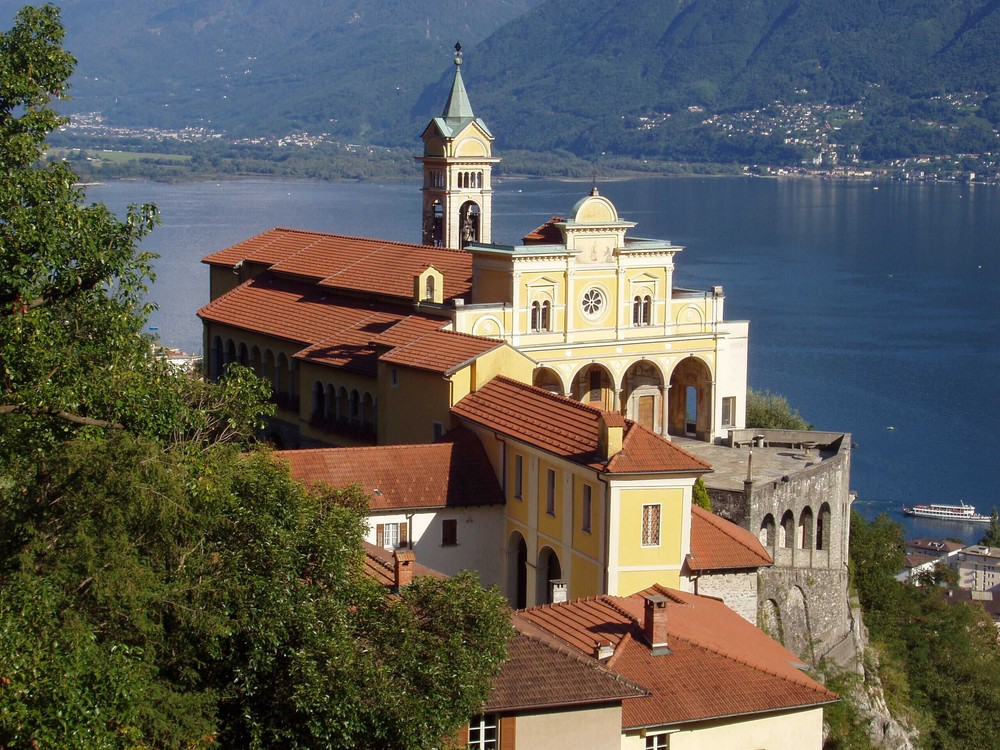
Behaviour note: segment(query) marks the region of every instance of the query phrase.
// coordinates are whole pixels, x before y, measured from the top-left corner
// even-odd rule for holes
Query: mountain
[[[475,108],[497,134],[499,150],[568,151],[592,159],[603,153],[684,160],[738,161],[795,159],[818,152],[883,160],[911,154],[996,151],[1000,103],[1000,0],[573,0],[298,0],[294,4],[275,0],[65,0],[66,46],[79,58],[71,106],[74,111],[102,111],[110,123],[164,127],[199,125],[236,135],[255,136],[306,130],[353,142],[413,146],[415,135],[440,107],[453,71],[450,62],[455,39],[464,45],[466,82]],[[12,16],[19,3],[0,0],[0,22]]]
[[[410,115],[429,80],[440,77],[443,88],[456,41],[473,45],[541,0],[192,0],[65,0],[60,4],[67,35],[65,46],[79,59],[72,89],[71,112],[102,111],[110,123],[161,127],[202,126],[242,135],[263,135],[303,129],[315,132],[332,131],[351,138],[384,142],[390,133],[404,131],[412,144],[414,128],[424,126],[428,114]],[[0,1],[0,21],[6,29],[22,2]]]

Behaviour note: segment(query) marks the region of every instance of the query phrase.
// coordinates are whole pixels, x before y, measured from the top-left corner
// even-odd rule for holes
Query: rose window
[[[605,298],[603,293],[599,289],[591,288],[584,293],[582,299],[582,308],[585,315],[592,318],[598,316],[602,311],[605,305]]]

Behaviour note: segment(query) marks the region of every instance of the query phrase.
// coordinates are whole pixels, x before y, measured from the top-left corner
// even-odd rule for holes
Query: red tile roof
[[[432,266],[444,276],[444,300],[450,300],[461,297],[471,302],[472,274],[472,256],[463,251],[375,239],[274,228],[203,258],[206,264],[233,267],[242,260],[263,264],[282,276],[299,278],[328,287],[370,294],[394,296],[410,300],[413,296],[413,277]]]
[[[364,573],[381,585],[391,590],[395,588],[393,553],[390,551],[367,542],[362,541],[364,556]],[[430,576],[436,578],[446,578],[443,574],[415,562],[412,565],[413,577]],[[390,596],[395,598],[395,593],[391,592]]]
[[[261,333],[305,346],[295,356],[301,359],[372,375],[376,375],[380,345],[391,349],[382,353],[387,362],[448,374],[477,357],[503,344],[496,340],[439,330],[448,323],[443,319],[414,314],[409,306],[372,303],[304,283],[279,279],[263,273],[214,300],[197,312],[201,319]]]
[[[494,681],[484,710],[488,712],[507,712],[533,709],[621,702],[625,698],[645,696],[648,692],[640,686],[609,669],[594,658],[584,655],[549,637],[538,637],[517,631],[508,644],[508,657]],[[520,625],[516,615],[514,621],[515,629]]]
[[[712,470],[710,465],[639,425],[627,420],[621,451],[605,463],[598,455],[599,420],[603,412],[599,409],[499,375],[477,391],[465,397],[452,407],[452,414],[566,459],[609,473],[701,473]]]
[[[602,596],[524,610],[515,615],[529,624],[525,632],[549,635],[588,655],[598,642],[610,643],[615,652],[605,665],[648,690],[649,696],[626,699],[623,706],[623,729],[669,725],[721,717],[779,711],[791,708],[819,706],[837,699],[837,695],[801,672],[796,657],[719,601],[657,586],[629,597]],[[642,633],[643,594],[657,594],[667,599],[667,625],[669,653],[655,656]]]
[[[464,430],[456,430],[449,434],[445,442],[427,445],[394,445],[348,448],[331,448],[275,451],[276,458],[287,462],[293,477],[307,484],[322,482],[331,487],[337,488],[359,483],[370,498],[370,507],[373,512],[451,507],[469,507],[504,503],[504,498],[483,447],[475,436]]]
[[[567,221],[562,217],[554,216],[545,223],[523,237],[523,244],[527,245],[538,244],[563,244],[564,240],[560,228],[555,225],[558,223]]]
[[[446,375],[451,373],[486,353],[504,345],[503,342],[450,331],[432,331],[399,346],[382,356],[383,362],[436,372]]]
[[[755,535],[739,526],[728,521],[696,505],[692,505],[691,544],[691,552],[687,562],[690,569],[696,572],[714,570],[757,568],[773,564],[773,561]]]

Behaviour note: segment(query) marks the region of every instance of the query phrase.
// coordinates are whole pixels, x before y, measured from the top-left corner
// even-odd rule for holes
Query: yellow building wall
[[[669,750],[761,750],[820,750],[823,746],[823,709],[819,707],[793,712],[787,712],[743,719],[735,718],[726,721],[706,722],[691,729],[682,729],[669,734]],[[638,732],[626,732],[622,735],[621,750],[643,750],[646,746],[645,734]],[[656,730],[647,730],[646,734],[653,734]]]
[[[477,271],[475,281],[476,303],[487,303],[498,302],[510,304],[512,300],[512,288],[509,270],[489,269],[482,269]]]
[[[597,558],[602,550],[603,509],[605,505],[603,498],[604,484],[593,481],[589,481],[579,476],[574,476],[573,499],[574,506],[573,517],[573,548],[578,551],[592,558]],[[585,484],[591,488],[591,520],[589,532],[583,530],[583,497]]]
[[[537,481],[535,494],[538,500],[537,520],[536,522],[539,532],[558,539],[562,539],[563,515],[566,511],[566,506],[563,500],[561,489],[562,489],[563,473],[561,467],[554,463],[541,460],[538,463]],[[555,473],[554,514],[547,513],[547,502],[548,472],[551,468]]]
[[[378,444],[412,444],[429,443],[433,441],[433,422],[440,422],[445,433],[451,428],[450,402],[452,385],[438,374],[411,368],[396,367],[398,385],[392,386],[391,365],[380,364],[378,416]]]
[[[484,385],[495,376],[502,375],[526,384],[530,384],[535,366],[534,361],[510,346],[501,346],[481,356],[468,366],[469,374],[468,386],[470,390],[458,395],[459,391],[456,386],[455,395],[456,401],[468,394],[472,390],[476,390]]]
[[[632,593],[656,583],[679,588],[679,569],[683,561],[682,545],[684,536],[684,489],[668,488],[622,489],[618,496],[619,515],[618,554],[618,592],[624,594]],[[660,504],[660,544],[656,546],[642,546],[642,505]],[[661,570],[666,566],[673,566],[674,570]]]
[[[569,589],[569,598],[576,598],[594,596],[604,593],[604,568],[595,561],[574,552],[572,559],[572,572]]]

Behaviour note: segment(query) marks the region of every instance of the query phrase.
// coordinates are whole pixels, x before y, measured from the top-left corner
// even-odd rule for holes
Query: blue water
[[[902,522],[899,509],[904,502],[971,502],[984,513],[1000,503],[996,487],[998,439],[996,381],[1000,361],[1000,189],[980,186],[852,183],[808,179],[672,178],[608,182],[599,186],[626,219],[639,223],[631,235],[666,238],[686,247],[676,260],[675,284],[698,288],[725,285],[727,319],[750,319],[750,385],[784,394],[816,428],[850,431],[856,444],[852,482],[863,514],[872,517],[883,509]],[[420,194],[416,183],[366,184],[262,180],[170,185],[128,181],[90,188],[89,196],[119,210],[135,200],[158,204],[164,223],[143,245],[161,255],[151,296],[160,306],[150,321],[167,344],[200,352],[202,332],[194,311],[208,301],[208,273],[198,261],[205,255],[275,225],[416,242],[419,228]],[[512,243],[553,215],[565,215],[590,184],[543,180],[502,180],[494,197],[494,240]],[[967,541],[978,541],[982,528],[906,520],[907,535],[955,536]]]

